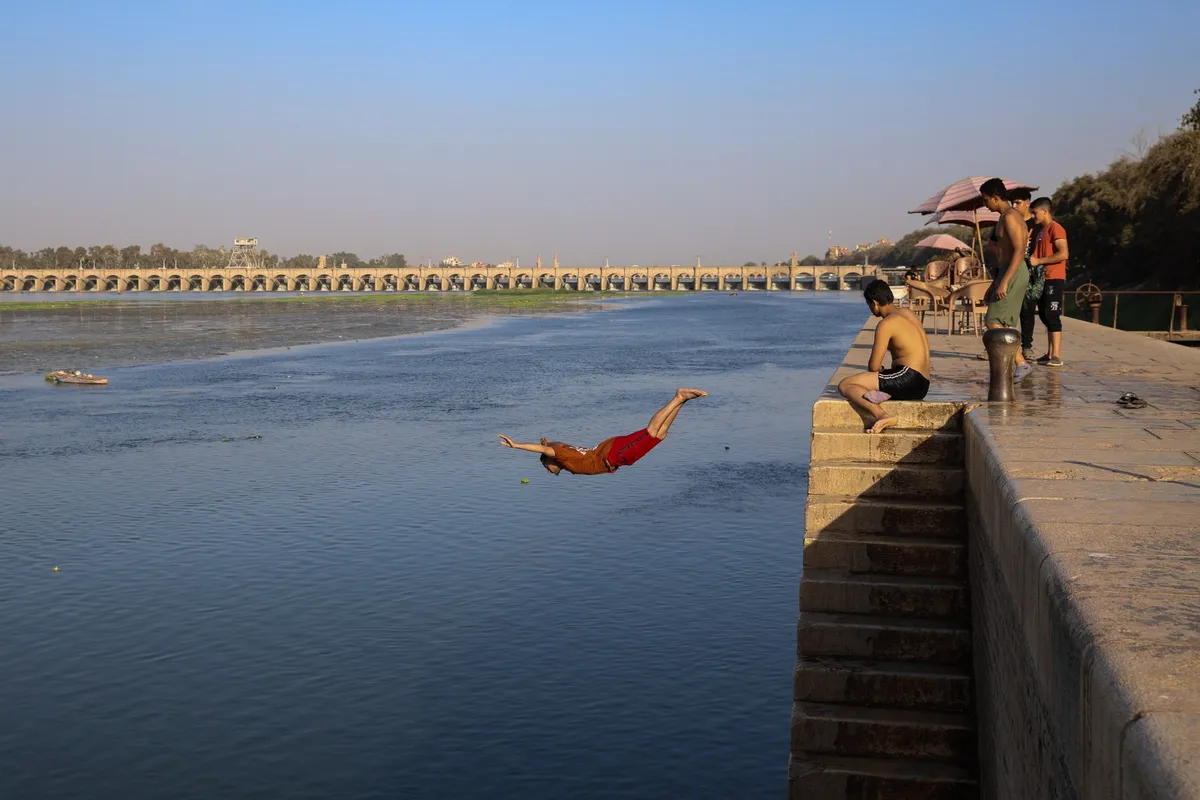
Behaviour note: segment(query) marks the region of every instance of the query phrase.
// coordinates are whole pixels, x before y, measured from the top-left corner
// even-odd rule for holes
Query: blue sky
[[[824,252],[828,231],[843,244],[901,235],[924,220],[904,214],[941,186],[964,176],[1001,174],[1053,190],[1063,179],[1100,169],[1135,146],[1135,137],[1173,130],[1200,87],[1200,2],[978,4],[943,2],[363,2],[0,2],[5,54],[0,76],[0,243],[30,249],[59,244],[226,244],[236,236],[255,236],[273,253],[403,252],[411,259],[448,256],[493,261],[559,254],[564,264],[633,263],[734,263]]]

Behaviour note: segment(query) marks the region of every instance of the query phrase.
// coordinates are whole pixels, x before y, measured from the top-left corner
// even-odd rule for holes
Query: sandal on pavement
[[[1147,407],[1148,403],[1136,394],[1131,392],[1124,393],[1115,403],[1123,407],[1130,409],[1139,409]]]

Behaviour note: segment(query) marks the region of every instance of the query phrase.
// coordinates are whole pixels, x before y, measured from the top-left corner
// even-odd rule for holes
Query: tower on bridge
[[[260,267],[262,262],[261,255],[257,249],[257,238],[235,238],[227,269],[234,269],[254,270]]]

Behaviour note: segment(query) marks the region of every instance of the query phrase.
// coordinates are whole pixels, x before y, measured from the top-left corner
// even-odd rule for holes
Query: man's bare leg
[[[899,420],[885,411],[880,405],[867,398],[867,394],[871,392],[879,392],[878,373],[866,372],[850,376],[842,381],[839,385],[839,392],[854,406],[870,415],[874,423],[865,431],[869,433],[879,433],[897,424]]]
[[[688,400],[706,396],[707,392],[692,388],[680,388],[670,402],[654,414],[646,427],[647,432],[652,436],[658,439],[665,438],[672,423],[682,407]]]

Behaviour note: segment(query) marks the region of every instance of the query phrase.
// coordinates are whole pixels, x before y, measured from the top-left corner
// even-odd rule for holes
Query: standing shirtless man
[[[840,382],[839,391],[853,406],[871,415],[873,424],[865,430],[869,433],[879,433],[896,424],[899,420],[885,411],[880,404],[887,400],[912,401],[924,399],[930,387],[930,355],[928,342],[922,322],[909,310],[895,306],[891,289],[884,280],[874,280],[865,288],[864,296],[872,314],[881,319],[875,330],[874,341],[867,372],[851,375]],[[882,368],[884,353],[890,351],[893,365],[887,369]]]
[[[1020,212],[1012,206],[1006,186],[1001,178],[992,178],[981,184],[980,193],[988,209],[1001,215],[996,227],[996,277],[988,291],[988,309],[984,319],[988,328],[1019,328],[1021,312],[1030,276],[1026,260],[1028,228]],[[1014,382],[1023,379],[1032,369],[1018,349],[1015,359]]]
[[[654,414],[644,429],[627,435],[607,438],[594,448],[579,447],[559,442],[552,442],[543,437],[539,444],[515,442],[506,435],[497,435],[504,446],[540,454],[540,460],[544,468],[553,475],[558,475],[563,469],[572,474],[589,475],[612,473],[622,466],[629,466],[639,460],[665,438],[672,423],[687,400],[707,396],[707,392],[692,388],[679,388],[670,402]]]

